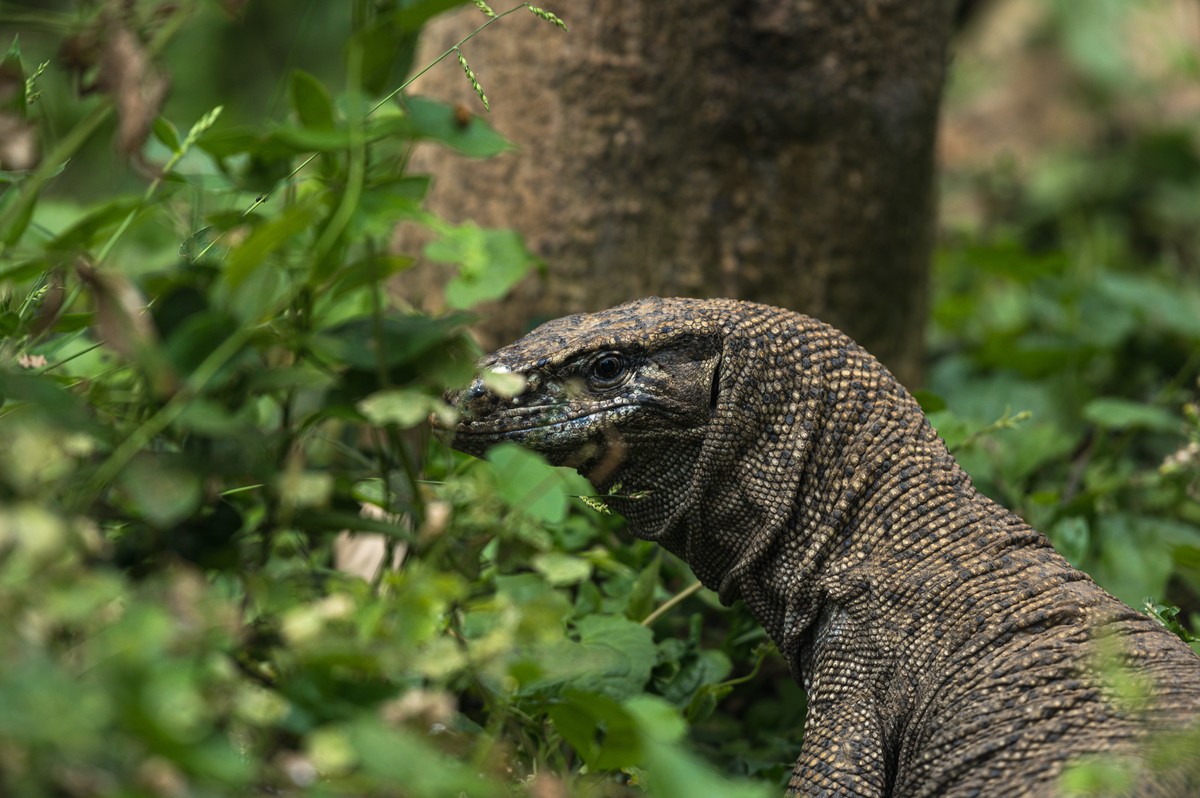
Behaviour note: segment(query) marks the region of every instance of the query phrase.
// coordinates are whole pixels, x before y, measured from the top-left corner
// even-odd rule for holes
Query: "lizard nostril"
[[[482,380],[476,379],[469,387],[465,393],[464,399],[469,402],[478,400],[485,396],[487,396],[489,392]]]

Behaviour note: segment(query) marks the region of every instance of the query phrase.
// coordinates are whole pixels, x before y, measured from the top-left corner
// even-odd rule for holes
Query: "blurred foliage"
[[[732,661],[767,657],[759,629],[707,634],[698,617],[661,617],[661,638],[642,620],[692,577],[649,545],[626,546],[614,538],[615,524],[579,502],[587,483],[515,447],[500,447],[484,463],[426,447],[428,413],[448,413],[441,391],[470,378],[478,352],[465,333],[469,307],[500,295],[538,264],[514,232],[450,224],[422,209],[430,178],[407,171],[409,154],[419,141],[486,158],[511,146],[476,114],[401,91],[418,71],[412,53],[424,22],[462,2],[434,0],[304,4],[297,17],[262,5],[192,1],[4,6],[0,20],[20,30],[0,70],[4,119],[23,147],[3,150],[0,227],[0,659],[0,793],[9,796],[310,794],[367,796],[700,794],[767,795],[762,785],[731,781],[696,755],[687,737],[726,741],[713,710],[732,689]],[[424,257],[456,270],[446,296],[454,314],[425,317],[391,297],[385,284],[416,259],[388,245],[398,222],[422,225],[431,233]],[[334,540],[341,530],[381,534],[401,567],[366,579],[333,569]],[[236,45],[228,58],[210,55],[261,28],[264,50],[300,50],[316,36],[325,64],[310,69]],[[781,779],[793,750],[764,762],[747,749],[743,770]],[[209,82],[182,104],[167,103],[165,86]],[[562,27],[553,14],[524,4],[476,24],[528,11]],[[446,68],[465,68],[471,28]],[[181,69],[181,55],[200,53],[204,69]]]
[[[1157,20],[1145,16],[1152,3],[1098,2],[1042,5],[1024,45],[1036,54],[1049,84],[1070,87],[1064,95],[1039,97],[1040,103],[1062,103],[1061,115],[1083,114],[1089,125],[1070,141],[1058,140],[1051,124],[1047,146],[1022,163],[1004,159],[966,177],[960,172],[946,178],[954,202],[981,210],[957,226],[948,221],[935,272],[928,407],[936,424],[979,487],[1049,534],[1061,553],[1135,608],[1163,599],[1200,621],[1200,425],[1196,406],[1200,374],[1200,203],[1200,149],[1194,113],[1163,114],[1171,92],[1194,91],[1198,62],[1170,40],[1150,48],[1138,33]],[[960,85],[950,91],[957,102],[987,87]],[[1169,21],[1170,2],[1154,6]]]
[[[13,796],[406,795],[764,796],[778,793],[799,748],[805,702],[781,659],[743,608],[723,609],[676,558],[620,535],[620,520],[594,511],[582,480],[512,446],[471,461],[425,440],[427,414],[448,412],[440,392],[469,378],[477,352],[464,331],[475,303],[501,295],[537,263],[513,232],[450,224],[422,208],[430,177],[406,169],[418,141],[485,158],[510,146],[475,114],[398,90],[424,66],[412,61],[421,27],[456,0],[357,0],[347,3],[90,1],[3,5],[0,26],[17,32],[0,73],[0,513],[0,794]],[[1126,600],[1165,599],[1195,613],[1200,571],[1200,418],[1194,398],[1200,336],[1191,204],[1200,172],[1191,134],[1148,125],[1093,151],[1069,153],[1025,183],[1000,170],[978,185],[994,212],[980,228],[948,238],[939,259],[930,408],[982,487],[1018,508]],[[385,286],[420,255],[453,269],[446,316],[427,317],[401,304]],[[340,530],[383,535],[386,558],[403,564],[362,579],[332,567]],[[423,253],[394,251],[390,233],[399,221],[425,226],[434,240]],[[1173,607],[1153,605],[1157,618],[1178,625]],[[470,59],[469,29],[457,55]]]

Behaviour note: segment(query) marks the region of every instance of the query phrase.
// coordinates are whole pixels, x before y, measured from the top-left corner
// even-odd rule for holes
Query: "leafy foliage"
[[[392,87],[411,70],[415,36],[432,16],[459,2],[357,3],[346,21],[344,86],[297,67],[281,77],[288,113],[249,125],[214,107],[182,125],[130,97],[163,80],[157,55],[187,38],[191,20],[214,12],[200,3],[135,4],[122,14],[38,12],[44,27],[91,46],[76,69],[98,76],[84,116],[44,141],[40,160],[10,167],[0,202],[3,290],[0,306],[0,448],[0,619],[0,791],[7,795],[224,795],[266,792],[417,796],[642,792],[690,795],[721,782],[735,795],[766,795],[757,785],[730,783],[688,750],[688,726],[711,715],[737,645],[691,637],[659,639],[643,620],[687,574],[651,547],[617,544],[613,525],[579,503],[587,483],[515,447],[498,447],[484,463],[428,446],[421,430],[429,413],[448,413],[441,391],[470,377],[477,350],[463,332],[470,315],[422,316],[390,296],[385,283],[415,260],[387,243],[398,221],[425,226],[433,235],[425,255],[456,270],[446,297],[457,310],[499,296],[537,264],[514,232],[446,223],[421,208],[430,178],[406,171],[408,154],[418,141],[449,147],[468,157],[489,157],[510,146],[480,118]],[[76,153],[115,125],[119,153],[149,175],[142,188],[81,204],[48,192],[76,179]],[[333,569],[335,538],[345,530],[383,535],[386,559],[403,563],[366,579]],[[30,129],[61,130],[26,88],[25,61],[15,43],[3,66],[22,90],[11,113]],[[526,6],[484,17],[483,28]],[[559,27],[550,11],[527,9]]]
[[[930,386],[942,408],[931,415],[948,440],[959,442],[959,459],[980,486],[1048,534],[1064,555],[1133,607],[1164,599],[1200,620],[1200,572],[1196,568],[1200,531],[1195,405],[1200,376],[1200,286],[1195,234],[1196,192],[1200,185],[1200,152],[1187,126],[1138,109],[1157,86],[1131,66],[1135,61],[1120,34],[1141,11],[1128,4],[1102,2],[1087,7],[1057,2],[1046,11],[1046,35],[1062,44],[1056,67],[1068,74],[1100,131],[1081,144],[1046,152],[1023,176],[1008,162],[977,175],[970,190],[982,217],[949,233],[936,269]],[[1194,80],[1194,63],[1178,62],[1188,80]]]

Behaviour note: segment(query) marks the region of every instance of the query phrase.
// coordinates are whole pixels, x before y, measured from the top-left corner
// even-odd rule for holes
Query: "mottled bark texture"
[[[955,8],[954,0],[562,0],[545,4],[569,23],[569,34],[524,12],[506,19],[462,48],[492,101],[491,122],[521,149],[488,162],[469,161],[433,148],[419,153],[416,166],[437,176],[431,205],[450,219],[518,228],[550,268],[546,279],[530,278],[480,328],[486,345],[514,338],[536,321],[649,294],[742,297],[802,310],[845,329],[911,385],[920,381],[928,265],[933,242],[935,126]],[[482,110],[464,76],[450,63],[423,77],[414,90]],[[424,38],[419,64],[441,52],[484,18],[470,7],[435,23]],[[427,267],[411,274],[405,292],[421,304],[434,307],[439,270]]]

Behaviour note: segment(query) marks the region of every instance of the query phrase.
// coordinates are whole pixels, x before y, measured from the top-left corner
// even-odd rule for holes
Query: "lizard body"
[[[891,796],[1053,795],[1064,766],[1088,755],[1137,756],[1149,732],[1180,730],[1200,718],[1200,658],[1175,636],[1112,597],[1058,554],[1045,537],[975,490],[915,401],[882,365],[839,331],[798,313],[738,301],[649,298],[598,313],[558,318],[481,361],[481,368],[522,374],[527,384],[515,398],[500,397],[479,381],[450,398],[460,411],[452,445],[477,456],[499,441],[515,441],[544,454],[553,463],[577,467],[625,515],[634,535],[656,541],[688,562],[700,580],[728,603],[742,598],[778,646],[809,695],[809,716],[789,792],[802,795]],[[1197,795],[1196,765],[1169,780],[1139,783],[1145,795]],[[1136,683],[1145,700],[1125,700],[1111,677],[1118,667]]]

